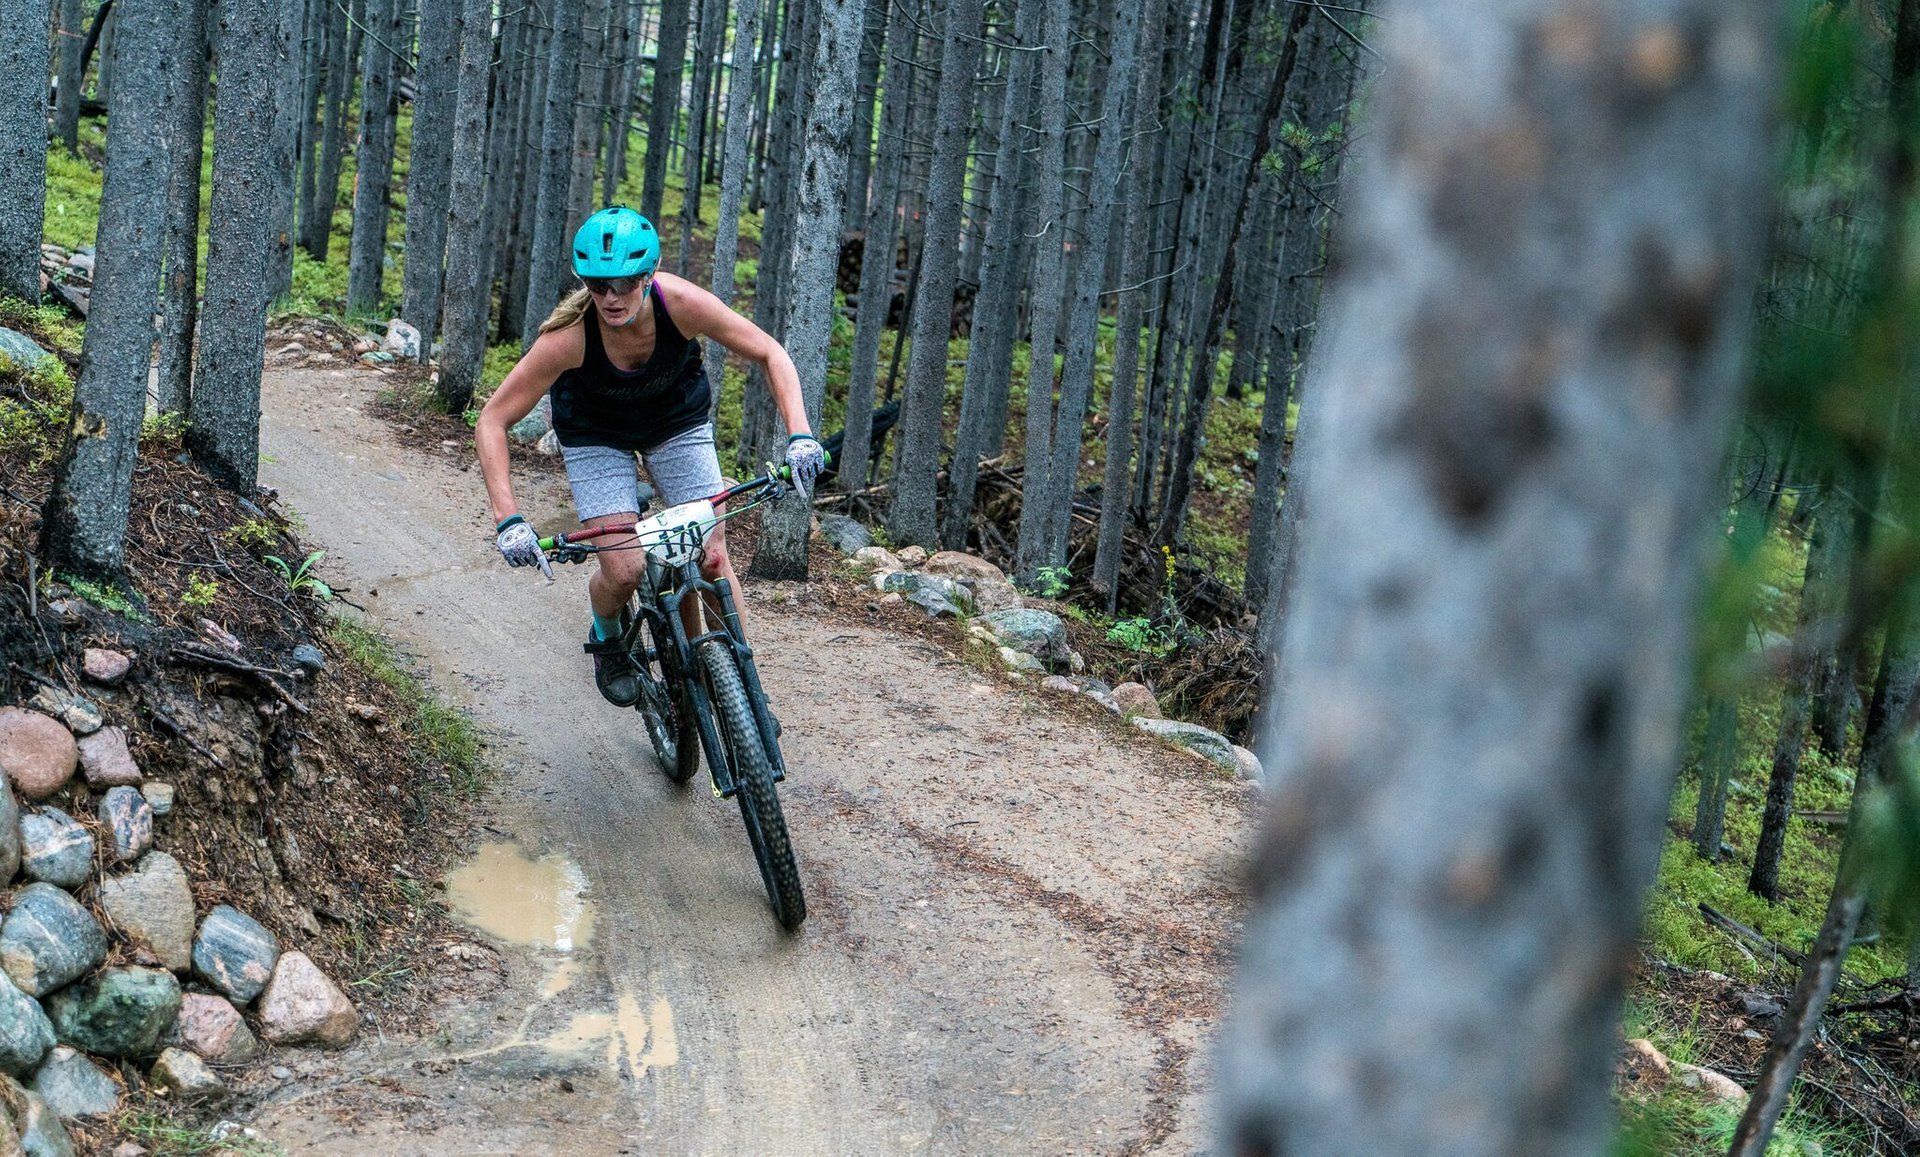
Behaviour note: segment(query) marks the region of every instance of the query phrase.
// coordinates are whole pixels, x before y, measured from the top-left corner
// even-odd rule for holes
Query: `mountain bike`
[[[715,796],[736,799],[776,921],[789,933],[797,930],[806,917],[805,901],[786,823],[774,786],[786,778],[777,722],[768,707],[729,582],[703,577],[699,564],[707,536],[722,522],[785,496],[789,472],[784,466],[705,498],[673,506],[645,518],[650,496],[643,490],[637,522],[590,528],[540,539],[540,546],[554,561],[578,563],[604,551],[644,549],[645,574],[624,612],[618,647],[637,672],[641,693],[635,705],[663,772],[678,785],[690,781],[704,752]],[[717,610],[718,626],[708,626],[709,610]],[[607,537],[627,540],[609,545],[593,542]]]

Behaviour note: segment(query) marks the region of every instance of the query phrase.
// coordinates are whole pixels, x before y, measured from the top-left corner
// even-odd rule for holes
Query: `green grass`
[[[463,713],[442,703],[416,676],[390,642],[376,632],[342,618],[335,623],[330,637],[356,664],[395,692],[408,714],[403,729],[418,753],[445,766],[455,789],[467,797],[475,796],[488,780],[488,770],[483,762],[481,738],[472,721]]]
[[[175,1120],[168,1111],[155,1109],[128,1110],[112,1120],[112,1124],[150,1150],[154,1157],[210,1157],[214,1154],[230,1154],[234,1157],[276,1157],[284,1152],[279,1146],[263,1140],[237,1135],[215,1140],[210,1129],[190,1126]]]

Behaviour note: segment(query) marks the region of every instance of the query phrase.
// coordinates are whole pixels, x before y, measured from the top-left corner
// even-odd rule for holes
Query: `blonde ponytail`
[[[541,335],[568,328],[581,322],[592,305],[592,296],[584,287],[573,291],[563,298],[544,322],[540,326],[538,331]]]

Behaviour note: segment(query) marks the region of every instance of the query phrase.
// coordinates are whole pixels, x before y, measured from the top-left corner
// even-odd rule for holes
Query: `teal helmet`
[[[619,278],[653,273],[658,263],[660,247],[656,230],[646,218],[631,208],[615,205],[592,214],[575,234],[573,241],[573,272],[583,278]]]

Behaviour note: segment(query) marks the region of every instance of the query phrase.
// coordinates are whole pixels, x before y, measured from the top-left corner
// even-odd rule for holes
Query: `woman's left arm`
[[[797,369],[782,345],[749,319],[738,314],[708,290],[671,274],[656,274],[654,292],[662,292],[662,281],[667,283],[669,311],[680,331],[690,338],[710,337],[738,356],[760,364],[789,434],[811,434],[811,427],[807,417]]]

